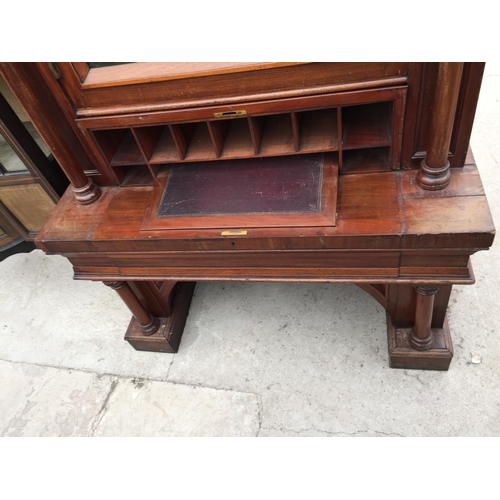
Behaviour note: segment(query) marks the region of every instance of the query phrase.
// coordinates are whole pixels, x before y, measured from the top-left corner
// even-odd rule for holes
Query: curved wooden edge
[[[387,287],[384,285],[376,285],[372,284],[356,283],[356,285],[370,295],[386,309],[387,307],[387,297],[386,295],[387,291]],[[382,294],[382,287],[385,290]]]

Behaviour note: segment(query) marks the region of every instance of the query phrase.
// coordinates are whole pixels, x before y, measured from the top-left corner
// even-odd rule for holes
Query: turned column
[[[148,335],[154,334],[158,329],[160,325],[160,320],[156,317],[148,313],[132,290],[127,282],[123,281],[104,281],[103,283],[116,291],[127,306],[137,321],[143,334]]]
[[[417,182],[420,187],[427,190],[437,190],[445,188],[451,180],[450,165],[448,158],[449,149],[460,87],[463,67],[463,63],[439,63],[437,80],[433,105],[426,157],[421,163],[421,167],[417,175]]]
[[[424,286],[416,286],[417,298],[415,316],[415,323],[410,335],[409,340],[410,345],[416,350],[423,351],[432,349],[434,343],[434,339],[431,327],[433,312],[435,295],[438,291],[440,287]]]

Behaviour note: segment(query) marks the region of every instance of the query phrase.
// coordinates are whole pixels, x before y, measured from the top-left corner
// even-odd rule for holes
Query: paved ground
[[[72,281],[72,266],[61,256],[46,256],[39,250],[11,257],[0,264],[0,436],[500,436],[500,320],[498,307],[500,291],[500,243],[496,241],[491,251],[472,256],[477,284],[454,288],[449,309],[450,326],[456,353],[448,373],[388,369],[385,312],[372,298],[353,285],[329,285],[234,283],[198,283],[178,355],[135,352],[123,339],[130,315],[115,292],[98,283]],[[500,220],[500,64],[487,65],[472,137],[472,146],[497,227]],[[481,357],[480,364],[472,364],[472,355]]]

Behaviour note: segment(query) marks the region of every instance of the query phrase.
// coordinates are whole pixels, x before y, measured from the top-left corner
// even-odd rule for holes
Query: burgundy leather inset
[[[323,154],[293,156],[178,164],[172,165],[168,180],[157,213],[158,218],[172,217],[224,215],[263,214],[318,213],[321,209],[321,193],[324,161]]]

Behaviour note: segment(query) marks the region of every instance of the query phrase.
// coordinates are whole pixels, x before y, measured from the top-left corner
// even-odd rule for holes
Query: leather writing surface
[[[201,163],[187,163],[172,165],[168,180],[157,213],[157,218],[219,215],[268,214],[313,214],[321,212],[321,199],[323,172],[323,154],[281,157]]]

